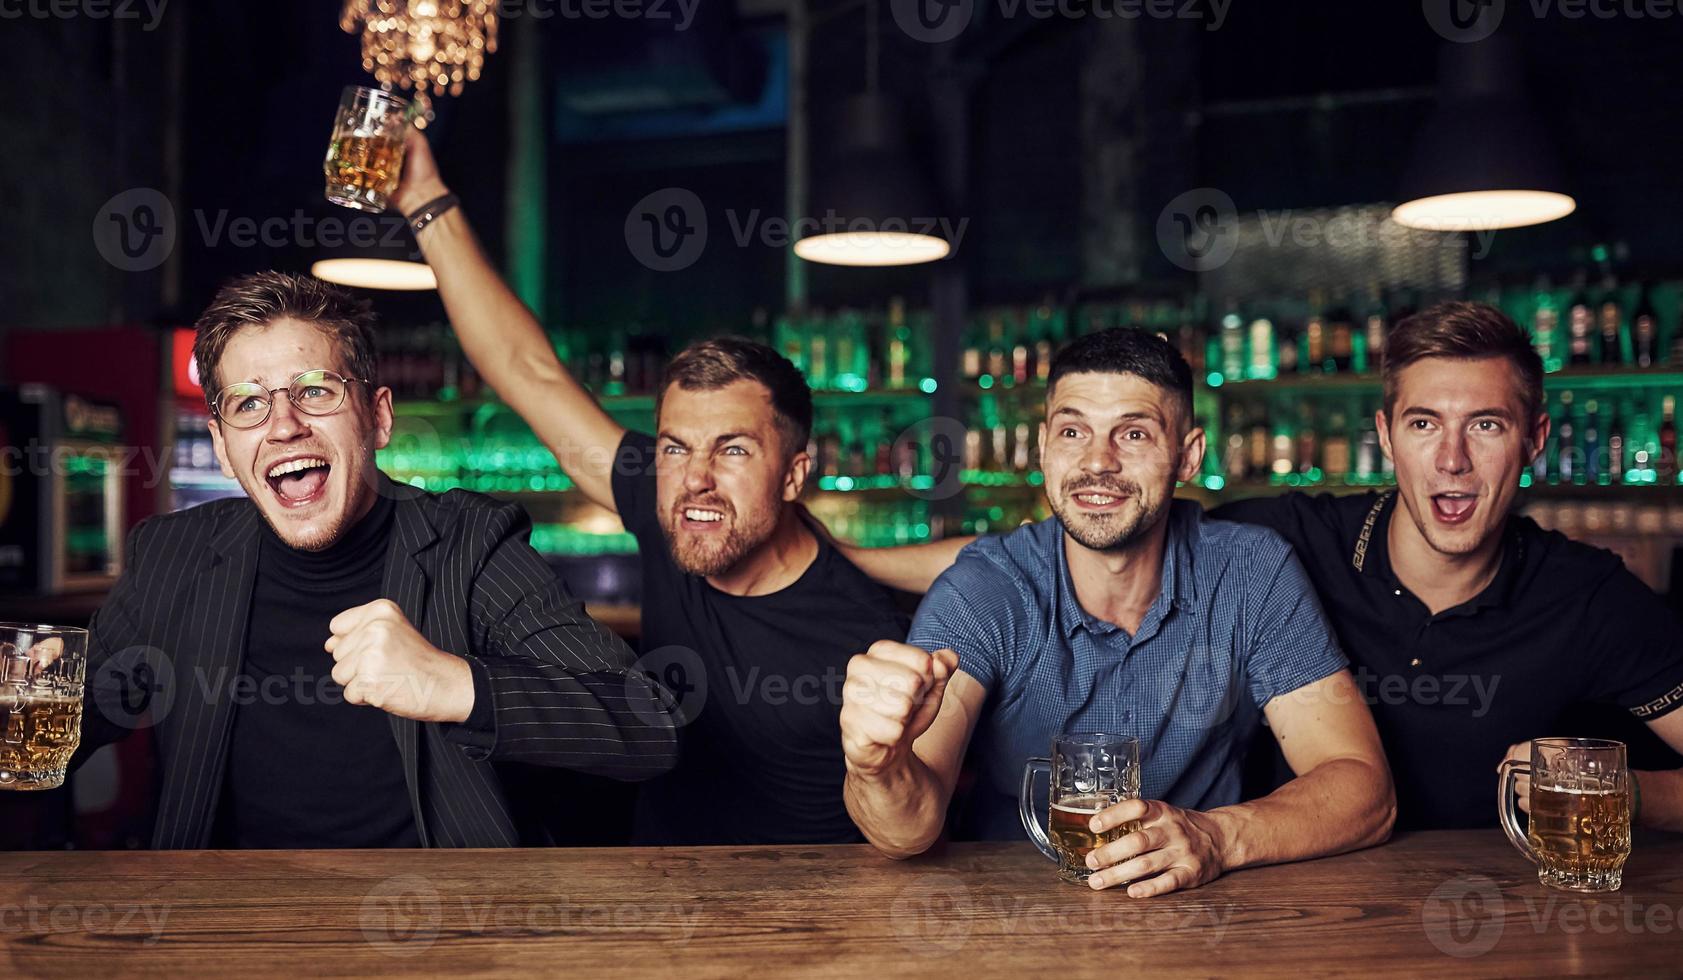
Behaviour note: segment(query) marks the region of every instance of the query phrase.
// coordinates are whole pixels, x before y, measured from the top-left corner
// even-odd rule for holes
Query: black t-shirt
[[[820,538],[817,557],[796,582],[770,595],[743,597],[726,594],[674,564],[657,512],[653,438],[629,431],[621,444],[613,478],[614,501],[625,527],[638,540],[643,576],[642,667],[673,689],[680,706],[680,760],[675,770],[640,787],[633,841],[646,844],[853,843],[863,839],[845,809],[842,793],[845,772],[838,722],[848,660],[880,639],[904,640],[908,623],[888,594]]]
[[[265,525],[262,530],[246,648],[215,837],[219,846],[246,848],[335,848],[418,847],[420,843],[399,753],[387,713],[371,706],[345,704],[342,688],[329,677],[335,661],[323,647],[334,615],[379,598],[395,504],[382,495],[372,511],[330,548],[314,553],[291,550]]]
[[[1395,491],[1344,496],[1293,494],[1228,503],[1212,512],[1211,517],[1268,525],[1297,549],[1375,717],[1395,778],[1400,829],[1488,827],[1496,824],[1496,768],[1510,745],[1543,736],[1582,734],[1554,728],[1568,708],[1587,702],[1618,705],[1645,722],[1683,706],[1683,629],[1657,596],[1624,568],[1617,556],[1542,529],[1528,517],[1514,516],[1507,522],[1501,566],[1491,584],[1469,601],[1434,615],[1394,577],[1388,555],[1388,529],[1398,507]]]

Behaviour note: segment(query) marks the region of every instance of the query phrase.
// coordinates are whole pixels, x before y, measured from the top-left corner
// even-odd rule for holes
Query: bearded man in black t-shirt
[[[489,384],[526,420],[587,499],[616,512],[639,544],[643,569],[642,667],[678,695],[681,753],[677,770],[641,788],[632,839],[652,844],[829,843],[863,840],[842,803],[844,768],[838,719],[847,660],[879,639],[903,640],[908,623],[887,591],[871,582],[807,523],[797,503],[810,474],[811,395],[803,375],[789,360],[762,344],[732,337],[692,345],[672,360],[660,386],[655,434],[626,432],[563,367],[539,324],[489,264],[441,181],[426,140],[413,133],[394,205],[410,216],[463,349]]]

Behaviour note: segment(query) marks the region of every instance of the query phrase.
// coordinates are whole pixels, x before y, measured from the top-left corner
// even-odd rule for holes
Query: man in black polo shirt
[[[424,137],[412,134],[394,204],[421,226],[416,237],[438,278],[439,291],[464,350],[492,387],[525,419],[588,500],[617,513],[639,544],[643,572],[642,665],[679,695],[681,754],[677,769],[640,787],[632,840],[652,844],[829,843],[863,840],[842,802],[844,767],[838,719],[849,657],[880,639],[903,640],[908,623],[887,594],[807,526],[796,504],[812,467],[806,449],[812,418],[812,396],[799,370],[774,349],[730,337],[691,345],[674,358],[661,382],[655,436],[628,431],[610,417],[559,361],[539,324],[488,263],[460,209],[451,206]]]
[[[1574,542],[1511,512],[1522,472],[1546,443],[1550,422],[1542,404],[1542,366],[1523,329],[1492,306],[1446,302],[1400,321],[1387,340],[1378,427],[1382,448],[1395,464],[1397,489],[1351,496],[1291,494],[1236,502],[1214,510],[1213,517],[1268,525],[1297,548],[1373,712],[1394,770],[1400,828],[1482,827],[1495,824],[1496,766],[1533,737],[1575,734],[1556,729],[1564,712],[1587,701],[1624,707],[1676,750],[1683,747],[1683,629],[1666,606],[1609,552]],[[1683,770],[1638,773],[1641,823],[1683,830]]]

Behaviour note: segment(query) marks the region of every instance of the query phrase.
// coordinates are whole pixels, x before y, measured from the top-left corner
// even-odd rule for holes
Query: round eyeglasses
[[[349,386],[354,383],[367,383],[366,379],[346,378],[332,371],[320,369],[300,373],[284,388],[270,389],[253,382],[241,382],[225,386],[209,404],[215,416],[225,424],[242,429],[252,428],[263,424],[269,418],[275,394],[285,391],[294,409],[307,415],[322,416],[331,414],[342,406]]]

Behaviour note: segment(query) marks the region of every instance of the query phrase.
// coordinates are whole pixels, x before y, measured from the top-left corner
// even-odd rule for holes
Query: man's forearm
[[[866,574],[880,584],[903,591],[921,594],[928,591],[936,579],[952,565],[961,549],[976,539],[974,535],[914,545],[874,548],[841,545],[844,556]]]
[[[1676,832],[1683,832],[1683,769],[1660,771],[1640,771],[1631,773],[1638,784],[1640,797],[1640,809],[1636,816],[1638,824],[1648,827]]]
[[[940,834],[944,820],[945,803],[940,785],[933,772],[912,754],[901,767],[876,775],[862,775],[850,769],[845,779],[844,798],[849,814],[870,843],[887,856],[898,860],[914,856],[928,849]]]
[[[1395,798],[1389,774],[1370,762],[1358,759],[1336,759],[1324,763],[1290,781],[1265,798],[1209,811],[1223,832],[1223,862],[1227,870],[1307,859],[1350,851],[1382,843],[1389,837],[1395,816]]]

